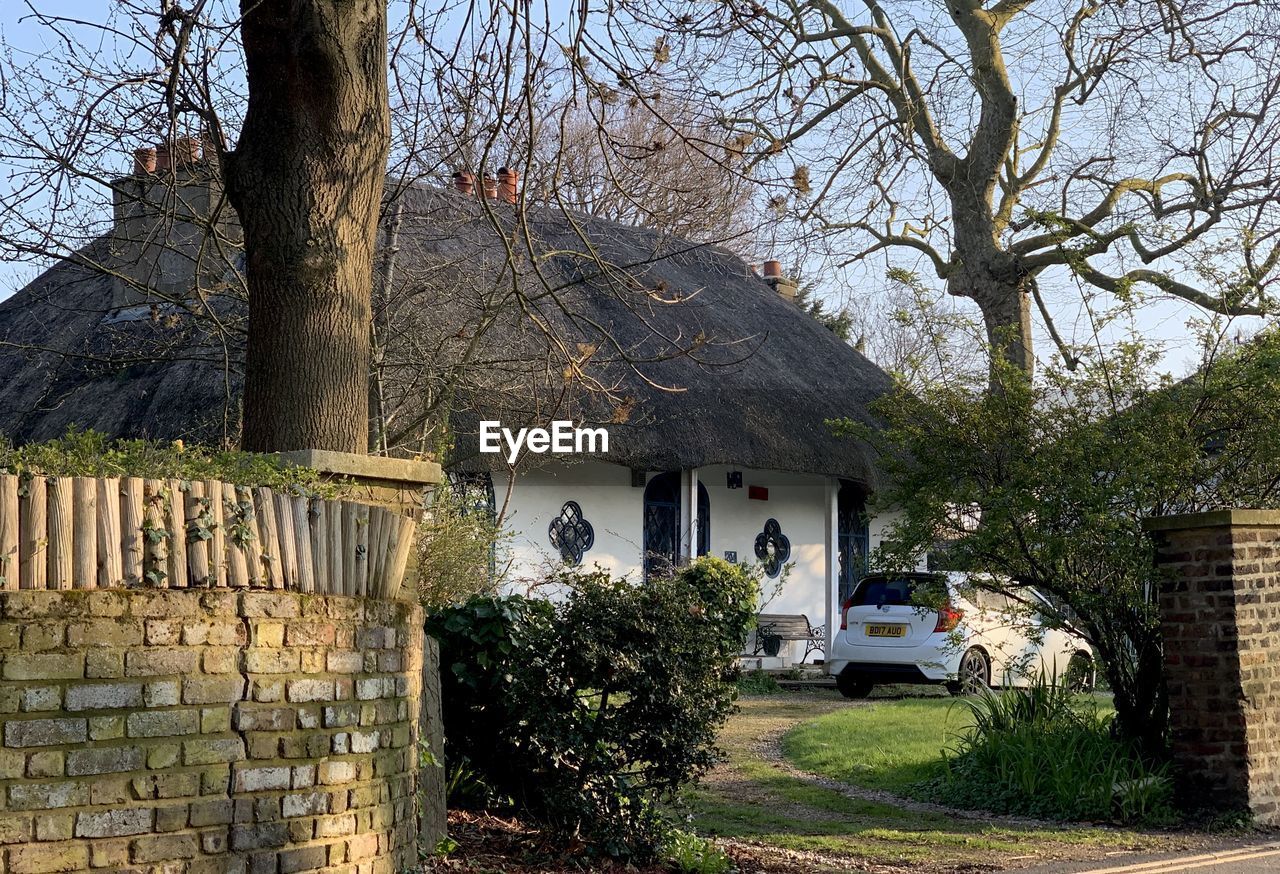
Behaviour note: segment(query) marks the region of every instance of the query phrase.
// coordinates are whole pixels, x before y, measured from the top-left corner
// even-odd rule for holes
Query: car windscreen
[[[871,576],[863,579],[854,591],[850,606],[863,606],[914,605],[932,602],[944,594],[944,588],[940,579],[929,577],[913,577]]]

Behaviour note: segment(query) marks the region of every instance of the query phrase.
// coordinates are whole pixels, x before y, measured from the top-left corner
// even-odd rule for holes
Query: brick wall
[[[1220,811],[1247,810],[1262,824],[1280,824],[1280,670],[1280,517],[1280,512],[1232,510],[1148,520],[1166,577],[1159,597],[1170,708],[1175,776],[1182,801],[1190,806]]]
[[[284,874],[315,870],[389,874],[409,868],[416,859],[415,754],[422,669],[421,616],[413,605],[355,598],[271,592],[140,590],[136,591],[0,591],[0,872],[22,874],[127,868],[136,871]]]

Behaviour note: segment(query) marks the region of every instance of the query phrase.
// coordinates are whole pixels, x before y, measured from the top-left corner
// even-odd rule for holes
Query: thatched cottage
[[[885,529],[884,517],[868,518],[868,501],[881,483],[870,447],[832,433],[827,420],[844,417],[875,425],[869,404],[890,389],[890,377],[796,306],[793,287],[777,276],[765,279],[729,251],[516,200],[513,177],[499,195],[407,184],[388,194],[383,260],[375,282],[374,447],[400,454],[440,453],[457,478],[489,495],[511,535],[507,548],[513,586],[536,577],[551,563],[594,565],[640,580],[667,564],[707,553],[763,564],[768,575],[785,583],[765,609],[772,613],[801,613],[826,626]],[[245,310],[235,218],[221,202],[216,171],[200,163],[162,162],[144,161],[114,184],[114,219],[88,244],[0,303],[0,427],[15,442],[54,438],[74,425],[115,436],[233,442],[238,428]],[[496,422],[514,431],[556,420],[608,430],[608,444],[569,454],[481,452],[481,422]]]

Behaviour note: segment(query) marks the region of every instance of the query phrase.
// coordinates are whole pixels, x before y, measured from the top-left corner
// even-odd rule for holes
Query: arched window
[[[865,491],[853,483],[842,482],[838,493],[837,506],[837,542],[839,598],[841,603],[851,596],[857,582],[868,571],[869,534]]]
[[[681,474],[676,470],[653,477],[646,486],[644,495],[643,536],[644,573],[646,580],[652,575],[666,573],[678,564],[680,556]],[[700,556],[710,551],[710,520],[709,497],[705,486],[698,482],[698,524],[696,542],[696,554]]]

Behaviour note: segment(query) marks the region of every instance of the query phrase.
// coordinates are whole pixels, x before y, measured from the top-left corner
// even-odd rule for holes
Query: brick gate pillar
[[[1260,824],[1280,824],[1280,549],[1280,511],[1224,510],[1146,520],[1146,526],[1156,545],[1158,566],[1166,573],[1158,594],[1171,716],[1172,748],[1177,792],[1185,806],[1219,811],[1248,810]]]

